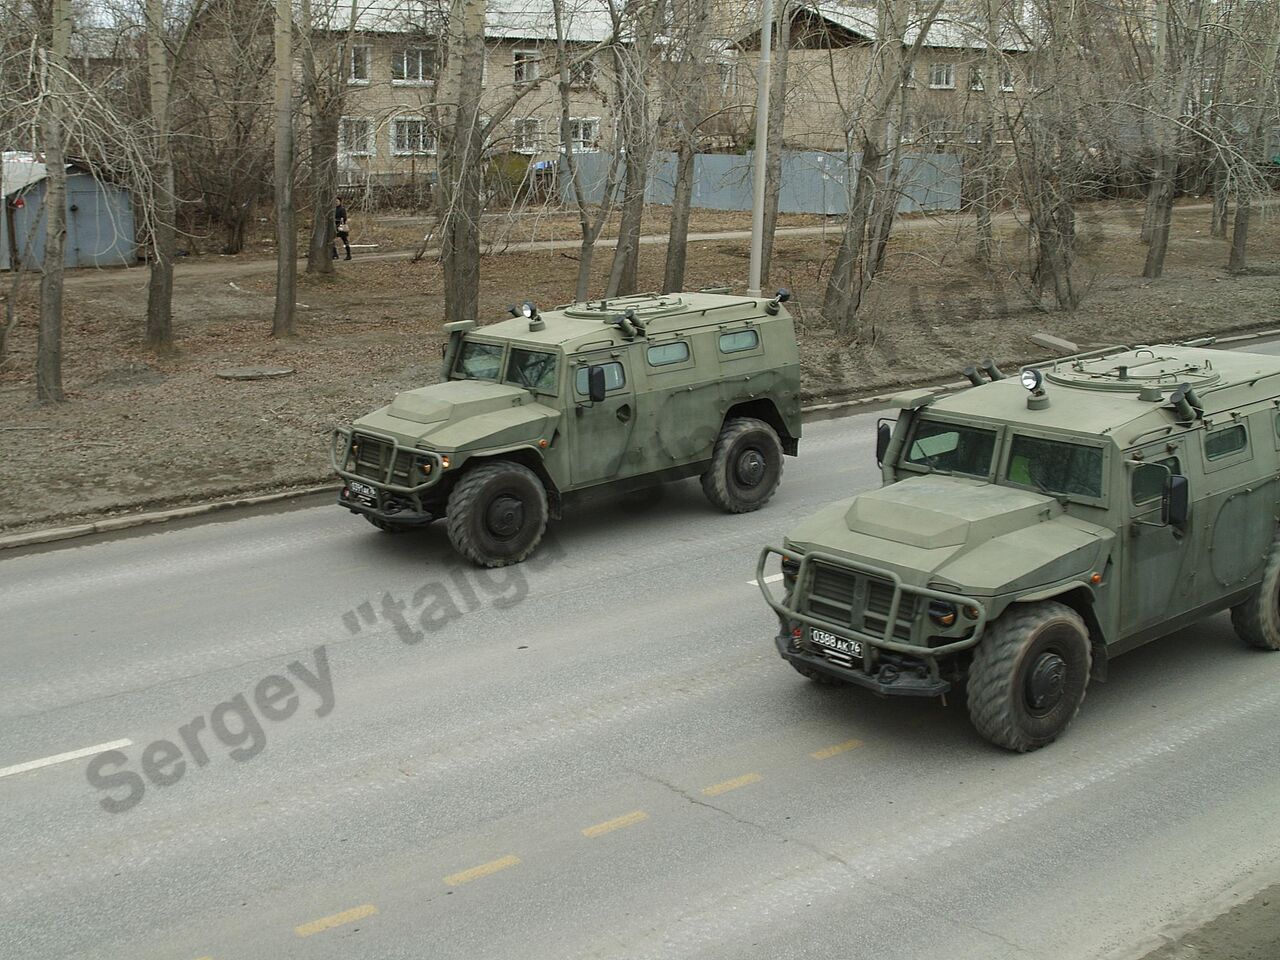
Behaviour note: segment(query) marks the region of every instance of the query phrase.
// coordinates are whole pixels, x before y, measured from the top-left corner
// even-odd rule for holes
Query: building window
[[[970,121],[965,124],[964,131],[964,138],[967,143],[972,144],[977,144],[982,142],[982,132],[981,123],[974,121]]]
[[[436,141],[435,132],[428,120],[421,118],[399,118],[392,122],[392,146],[394,155],[407,155],[430,154],[436,152]]]
[[[371,120],[367,118],[357,118],[345,117],[340,120],[339,135],[339,148],[341,153],[351,156],[367,156],[373,154],[373,129]]]
[[[901,120],[899,133],[900,141],[906,143],[913,142],[916,136],[914,115],[909,112],[904,112]]]
[[[570,64],[569,75],[570,86],[576,88],[589,88],[596,80],[596,66],[594,60],[588,59],[581,62]]]
[[[934,119],[925,123],[923,132],[925,139],[934,143],[946,143],[951,138],[946,120],[940,119]]]
[[[531,84],[539,78],[539,55],[536,51],[524,50],[514,50],[513,55],[513,78],[516,85]]]
[[[595,152],[599,150],[600,130],[600,123],[599,118],[570,118],[569,128],[573,151],[577,153],[584,152]]]
[[[935,62],[930,65],[929,84],[930,89],[955,89],[954,72],[954,63]]]
[[[718,60],[715,65],[717,79],[721,95],[727,97],[735,95],[738,89],[737,63],[729,60]]]
[[[370,80],[371,47],[367,45],[357,45],[352,47],[350,59],[348,82],[354,84],[367,84]]]
[[[434,49],[426,47],[414,47],[396,51],[392,59],[392,80],[396,83],[429,83],[435,81],[436,66]]]
[[[970,90],[977,91],[981,91],[984,89],[981,68],[973,65],[970,69]]]
[[[1014,75],[1012,67],[1007,64],[1002,64],[1000,68],[1000,91],[1011,92],[1015,89]]]
[[[513,129],[513,151],[520,153],[532,154],[538,152],[541,146],[541,122],[536,117],[514,120]]]

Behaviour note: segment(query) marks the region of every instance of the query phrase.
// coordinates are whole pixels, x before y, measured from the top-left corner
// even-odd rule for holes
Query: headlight
[[[930,619],[939,626],[950,627],[957,621],[957,610],[953,604],[935,600],[929,603],[928,611]]]
[[[793,579],[798,575],[800,567],[800,561],[784,556],[781,562],[781,570],[785,578]]]

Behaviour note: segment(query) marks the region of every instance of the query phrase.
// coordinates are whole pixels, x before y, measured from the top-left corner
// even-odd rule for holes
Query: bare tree
[[[1270,24],[1256,24],[1256,36],[1264,37],[1259,55],[1254,61],[1256,71],[1249,71],[1253,80],[1251,95],[1245,100],[1246,157],[1252,158],[1252,166],[1260,166],[1270,161],[1273,146],[1271,134],[1280,98],[1280,86],[1277,82],[1277,70],[1280,66],[1280,4],[1273,4],[1270,11]],[[1247,265],[1247,243],[1253,209],[1253,196],[1266,190],[1266,176],[1259,171],[1252,179],[1253,183],[1242,182],[1238,192],[1228,266],[1231,272],[1243,272]]]
[[[649,170],[654,144],[652,73],[654,46],[665,5],[657,0],[625,0],[625,6],[620,7],[617,0],[608,0],[616,37],[632,36],[632,43],[614,43],[612,48],[617,85],[617,105],[622,147],[625,151],[623,189],[618,237],[605,295],[609,297],[636,292],[639,252],[639,241]]]
[[[37,398],[41,402],[61,402],[64,398],[62,379],[62,337],[64,254],[66,231],[66,167],[64,154],[67,131],[66,110],[69,46],[73,24],[70,0],[50,0],[50,43],[43,53],[42,73],[48,93],[43,102],[42,127],[46,169],[46,189],[44,199],[46,226],[36,369]]]
[[[622,154],[616,149],[612,151],[605,179],[601,201],[593,216],[586,194],[572,134],[571,76],[574,66],[566,36],[564,0],[552,0],[553,19],[555,24],[560,106],[559,126],[563,153],[563,172],[570,181],[581,237],[578,259],[579,263],[575,291],[575,301],[586,301],[589,293],[590,275],[595,244],[613,209],[617,180]]]
[[[668,116],[674,118],[676,148],[676,171],[664,275],[663,291],[679,291],[684,285],[688,236],[699,128],[707,115],[708,59],[708,33],[712,10],[710,0],[687,0],[676,8],[676,18],[668,32],[667,94],[664,100]]]
[[[770,105],[768,121],[768,150],[766,159],[764,215],[762,229],[761,282],[763,288],[769,286],[772,252],[778,219],[785,125],[788,65],[791,43],[791,23],[794,10],[789,0],[782,0],[778,7],[773,48],[773,62],[770,86]]]
[[[911,8],[910,0],[882,0],[877,13],[877,46],[870,61],[865,97],[860,100],[847,122],[847,140],[861,151],[853,171],[854,154],[849,151],[851,189],[845,225],[829,275],[822,313],[839,331],[856,331],[857,316],[865,294],[880,267],[897,198],[894,182],[899,137],[890,135],[890,116],[911,74],[913,65],[945,0],[932,0],[915,25],[917,35],[910,47],[904,42]]]
[[[274,31],[275,47],[275,169],[274,177],[277,250],[277,280],[274,315],[271,333],[273,337],[293,336],[294,331],[297,274],[295,215],[293,207],[293,183],[294,137],[292,91],[292,8],[290,0],[277,0]]]

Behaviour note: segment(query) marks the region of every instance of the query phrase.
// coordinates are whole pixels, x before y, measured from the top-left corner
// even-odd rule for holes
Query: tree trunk
[[[787,0],[783,0],[780,6],[776,28],[776,40],[770,86],[770,104],[768,124],[764,206],[762,230],[761,277],[761,291],[770,286],[770,273],[773,244],[777,225],[782,169],[782,151],[784,140],[785,107],[787,68],[789,58],[791,15],[792,11]]]
[[[52,40],[44,62],[46,88],[43,106],[42,129],[47,176],[44,200],[46,227],[36,365],[37,398],[41,403],[60,402],[65,399],[62,382],[61,356],[64,264],[66,228],[66,171],[64,153],[66,102],[65,78],[72,28],[71,0],[51,0]]]
[[[312,227],[308,248],[306,272],[310,274],[332,274],[334,270],[332,251],[335,237],[334,202],[337,191],[337,146],[340,111],[333,109],[330,101],[317,108],[313,105],[310,152],[313,187],[312,206]]]
[[[1251,219],[1252,205],[1249,201],[1245,201],[1237,204],[1232,235],[1232,239],[1228,266],[1228,270],[1233,273],[1241,273],[1247,270],[1247,243]]]
[[[156,351],[169,351],[173,346],[172,320],[173,271],[176,252],[176,193],[171,137],[171,89],[168,55],[164,39],[164,8],[162,0],[146,0],[148,76],[153,140],[153,174],[155,185],[145,338],[146,344]]]
[[[856,187],[850,205],[845,227],[828,282],[824,303],[824,314],[840,333],[854,334],[861,295],[861,274],[860,263],[865,241],[868,220],[875,197],[882,154],[880,143],[876,139],[864,138],[857,174]]]
[[[696,156],[693,142],[689,136],[681,136],[677,153],[677,167],[663,285],[663,292],[675,292],[683,289],[687,257],[687,241],[694,181],[694,173]]]
[[[277,284],[272,330],[272,337],[285,337],[294,335],[297,273],[297,242],[293,201],[293,179],[294,135],[292,109],[292,6],[290,0],[277,0],[275,24],[275,134],[274,177],[277,253]]]
[[[13,209],[10,204],[2,199],[6,196],[0,168],[0,229],[5,229],[8,249],[10,253],[10,269],[11,281],[9,293],[5,303],[5,316],[3,324],[0,328],[0,369],[2,371],[7,359],[7,342],[18,324],[17,300],[25,267],[23,260],[19,258]]]
[[[479,280],[480,276],[481,160],[483,133],[478,120],[484,52],[485,0],[451,0],[445,82],[441,99],[448,117],[442,130],[437,198],[437,211],[444,278],[445,314],[449,321],[478,319]]]
[[[629,148],[625,162],[624,190],[618,238],[606,291],[607,297],[636,293],[638,268],[638,242],[640,236],[647,181],[647,157],[636,157]]]
[[[1211,223],[1211,236],[1218,238],[1225,238],[1227,234],[1227,227],[1230,216],[1230,204],[1229,191],[1226,180],[1225,171],[1222,165],[1217,165],[1213,188],[1213,203]]]
[[[1149,234],[1149,245],[1142,277],[1153,279],[1160,277],[1168,245],[1171,227],[1174,196],[1174,179],[1177,163],[1175,158],[1167,155],[1160,158],[1152,184],[1148,204]]]

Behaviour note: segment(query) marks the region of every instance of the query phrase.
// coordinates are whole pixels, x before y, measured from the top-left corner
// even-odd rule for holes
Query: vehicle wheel
[[[1251,647],[1267,650],[1280,650],[1280,536],[1272,544],[1259,586],[1255,587],[1246,600],[1231,609],[1231,619],[1233,627],[1240,638]]]
[[[363,514],[364,518],[375,527],[384,532],[394,534],[398,534],[407,532],[414,528],[412,525],[400,524],[367,514]]]
[[[788,660],[788,663],[800,674],[809,680],[816,683],[830,685],[840,683],[837,679],[821,671],[814,669],[806,664]]]
[[[1022,753],[1037,749],[1053,741],[1072,721],[1084,698],[1091,667],[1091,650],[1087,628],[1078,613],[1060,602],[1046,601],[1037,603],[1012,605],[991,627],[976,649],[970,667],[966,693],[971,721],[982,736],[1000,746]]]
[[[449,496],[446,521],[450,540],[461,555],[481,566],[498,567],[523,561],[534,551],[544,534],[548,516],[547,493],[538,477],[524,465],[507,461],[495,461],[472,468],[459,480]]]
[[[708,499],[719,508],[729,513],[743,513],[759,509],[772,497],[780,481],[783,467],[783,450],[777,434],[767,423],[753,418],[734,418],[726,422],[715,443],[711,464],[701,478],[702,488]]]

